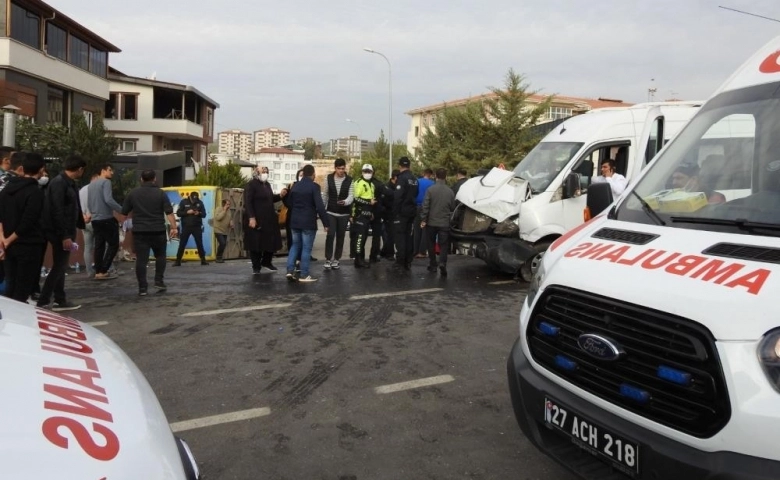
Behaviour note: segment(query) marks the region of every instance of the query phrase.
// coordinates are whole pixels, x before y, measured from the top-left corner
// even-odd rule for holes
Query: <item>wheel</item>
[[[534,275],[540,266],[542,257],[551,244],[552,242],[548,241],[537,244],[533,246],[537,253],[528,259],[526,261],[521,267],[517,276],[522,281],[530,283]]]

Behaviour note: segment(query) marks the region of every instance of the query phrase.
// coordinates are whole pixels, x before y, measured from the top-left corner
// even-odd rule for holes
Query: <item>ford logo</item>
[[[581,350],[593,357],[601,360],[614,361],[620,358],[625,353],[621,347],[613,340],[607,337],[601,335],[588,333],[579,336],[577,342]]]

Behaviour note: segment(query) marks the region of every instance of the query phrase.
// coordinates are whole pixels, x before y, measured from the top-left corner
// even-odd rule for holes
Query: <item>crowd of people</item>
[[[87,162],[76,154],[63,160],[61,173],[49,180],[43,156],[0,146],[0,282],[5,281],[5,296],[59,312],[81,308],[67,299],[65,281],[72,253],[79,251],[77,232],[82,231],[85,269],[90,278],[99,281],[118,278],[112,265],[120,248],[120,225],[131,223],[138,295],[148,295],[147,267],[151,252],[155,265],[153,288],[165,292],[166,248],[171,238],[179,237],[179,247],[173,266],[180,266],[188,239],[193,237],[202,265],[207,265],[202,236],[206,208],[195,191],[182,200],[175,212],[165,192],[158,186],[154,170],[141,171],[141,185],[129,192],[121,206],[112,195],[113,168],[108,163],[89,173],[89,181],[79,189],[76,182],[84,177]],[[458,182],[451,188],[446,184],[447,171],[426,169],[420,179],[412,174],[410,159],[402,156],[387,183],[375,178],[371,164],[362,165],[360,177],[353,179],[346,171],[346,160],[337,158],[322,188],[314,180],[314,167],[307,165],[299,171],[295,181],[276,195],[270,186],[267,167],[258,167],[244,189],[243,240],[255,274],[278,271],[272,262],[275,253],[282,249],[281,229],[275,204],[281,201],[285,205],[288,248],[286,275],[291,282],[312,282],[318,280],[311,272],[312,249],[320,220],[326,234],[324,270],[339,270],[349,231],[347,248],[356,268],[368,268],[382,259],[394,261],[398,270],[410,270],[414,258],[429,258],[428,270],[446,277],[450,221],[458,188],[466,180],[466,171],[458,172]],[[223,264],[228,235],[233,226],[230,199],[226,199],[214,210],[211,222],[217,240],[216,261]],[[41,286],[41,271],[45,254],[51,248],[51,268]],[[177,228],[176,215],[181,220],[181,233]]]

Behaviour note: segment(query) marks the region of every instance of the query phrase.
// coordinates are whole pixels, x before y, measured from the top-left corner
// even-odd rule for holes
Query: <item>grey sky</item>
[[[405,141],[410,122],[405,110],[485,92],[489,86],[500,86],[509,67],[525,75],[533,88],[548,94],[616,98],[634,102],[646,101],[650,79],[654,77],[658,100],[674,96],[683,99],[705,99],[749,55],[780,32],[780,24],[719,9],[718,4],[780,19],[780,4],[775,0],[412,0],[367,1],[351,0],[223,0],[206,3],[178,0],[133,0],[131,8],[126,1],[49,0],[52,5],[120,47],[124,51],[111,57],[111,65],[128,74],[143,77],[156,73],[157,79],[193,85],[220,103],[216,116],[217,131],[238,127],[249,131],[274,126],[290,131],[293,138],[311,136],[320,140],[361,133],[346,117],[360,123],[363,137],[373,140],[388,124],[388,66],[381,57],[362,51],[368,46],[387,55],[393,66],[393,137]]]

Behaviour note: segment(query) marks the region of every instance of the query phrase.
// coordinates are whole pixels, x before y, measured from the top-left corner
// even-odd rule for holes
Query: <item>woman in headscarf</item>
[[[258,167],[253,175],[253,179],[248,182],[244,192],[244,204],[246,212],[244,218],[244,247],[249,251],[254,274],[261,274],[264,267],[267,271],[274,272],[278,270],[272,263],[273,254],[282,248],[281,234],[274,203],[279,201],[287,194],[287,189],[283,189],[278,195],[273,193],[272,188],[268,181],[268,167]]]

